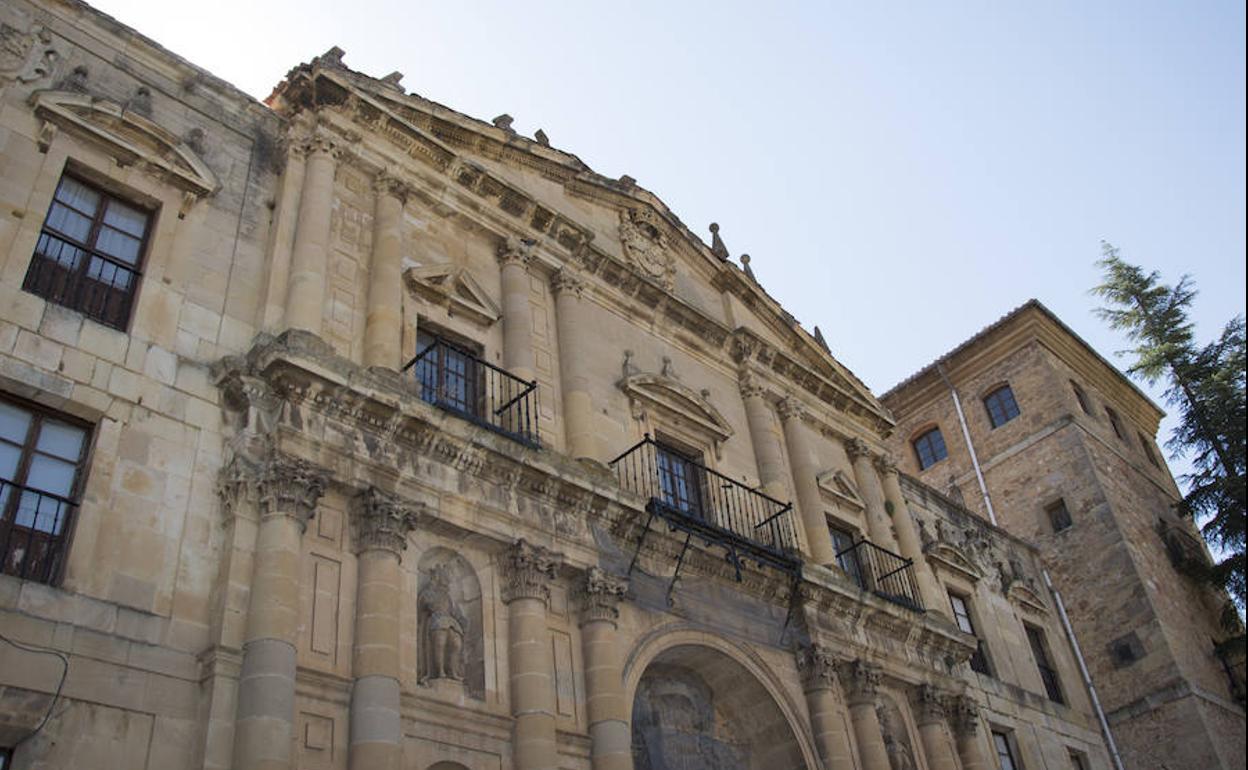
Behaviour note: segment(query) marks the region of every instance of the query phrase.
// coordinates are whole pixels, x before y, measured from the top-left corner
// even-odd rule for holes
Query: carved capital
[[[750,372],[742,372],[739,376],[739,386],[742,397],[746,399],[763,396],[766,391],[756,375]]]
[[[615,625],[619,617],[619,605],[628,590],[628,578],[612,575],[597,567],[592,567],[585,574],[585,579],[580,591],[581,607],[581,625],[596,621],[605,621]]]
[[[873,703],[876,698],[881,678],[879,667],[857,658],[846,666],[840,666],[845,687],[850,699],[851,704]]]
[[[807,416],[807,409],[796,397],[789,395],[780,401],[778,407],[778,412],[782,420],[786,422],[793,420],[801,421]]]
[[[947,696],[934,686],[927,684],[919,685],[915,695],[917,720],[920,725],[944,720],[947,715]]]
[[[979,726],[978,706],[972,698],[966,695],[958,695],[949,700],[948,710],[954,732],[961,737],[969,738],[974,736]]]
[[[258,489],[263,517],[284,516],[295,517],[302,529],[314,515],[318,502],[328,483],[328,477],[320,468],[304,460],[276,454],[265,462],[258,472]]]
[[[877,469],[883,476],[892,475],[896,475],[899,473],[897,460],[893,454],[887,452],[876,457],[874,461]]]
[[[585,286],[584,278],[578,273],[562,268],[551,277],[551,290],[556,296],[565,292],[578,298],[583,296]]]
[[[317,155],[329,158],[336,161],[343,156],[346,150],[346,145],[340,138],[318,131],[298,142],[294,147],[296,153],[307,158]]]
[[[845,449],[851,461],[856,461],[862,458],[872,459],[872,452],[870,446],[863,440],[859,438],[852,438],[844,443]]]
[[[419,511],[395,498],[369,486],[353,500],[353,519],[355,531],[355,552],[359,554],[371,550],[386,550],[400,556],[407,545],[407,536],[419,522]]]
[[[739,364],[752,358],[758,347],[758,341],[741,333],[734,333],[731,339],[731,346],[730,353],[734,361]]]
[[[523,268],[527,268],[534,258],[533,249],[535,242],[531,240],[509,237],[498,248],[496,256],[501,266],[505,267],[510,264],[515,264]]]
[[[508,604],[519,598],[533,598],[548,603],[550,592],[549,582],[554,578],[562,562],[562,556],[542,547],[529,544],[525,539],[520,539],[502,556],[503,601]]]
[[[380,197],[385,196],[395,198],[401,203],[405,203],[413,191],[411,185],[389,172],[381,171],[374,178],[372,187],[375,194]]]
[[[821,690],[837,690],[837,677],[841,664],[827,648],[817,644],[804,645],[796,651],[797,665],[802,678],[804,690],[810,692]]]

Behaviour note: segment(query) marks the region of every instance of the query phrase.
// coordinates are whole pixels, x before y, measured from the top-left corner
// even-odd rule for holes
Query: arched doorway
[[[791,724],[766,688],[745,667],[721,651],[697,644],[685,644],[663,650],[647,665],[637,685],[632,708],[632,750],[635,770],[807,770],[804,754]]]

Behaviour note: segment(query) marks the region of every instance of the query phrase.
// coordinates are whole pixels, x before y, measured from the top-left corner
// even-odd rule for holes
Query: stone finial
[[[632,189],[638,181],[630,175],[625,174],[620,176],[618,180],[620,184],[627,189]]]
[[[343,58],[346,52],[338,46],[333,46],[323,54],[312,59],[312,66],[328,67],[345,69]]]
[[[328,484],[328,478],[324,471],[307,461],[283,455],[274,455],[259,469],[258,478],[259,498],[264,516],[290,516],[296,518],[302,529],[314,515],[318,502]]]
[[[719,225],[716,223],[711,223],[709,227],[712,236],[711,253],[722,261],[728,261],[730,254],[719,234]]]
[[[513,135],[515,132],[511,125],[514,121],[514,118],[508,114],[505,113],[495,117],[492,121],[493,126]]]
[[[778,403],[778,412],[782,420],[786,421],[793,420],[800,420],[804,419],[807,413],[807,409],[801,401],[792,395],[787,395]]]
[[[635,355],[633,351],[625,349],[622,367],[622,378],[626,380],[641,373],[640,369],[633,361]]]
[[[758,282],[750,266],[751,259],[748,254],[741,254],[740,260],[743,270],[748,277],[756,282]]]
[[[851,461],[856,461],[861,458],[871,459],[872,453],[870,446],[865,441],[855,436],[844,443],[845,449]]]
[[[619,604],[628,591],[628,580],[624,577],[612,575],[597,567],[593,567],[586,571],[584,581],[580,589],[581,611],[581,625],[596,621],[604,621],[616,624],[619,617]]]
[[[506,551],[502,558],[501,564],[504,581],[503,594],[503,602],[509,604],[516,599],[527,598],[538,599],[545,603],[549,601],[550,590],[549,583],[553,579],[562,563],[563,556],[540,546],[532,545],[522,538]]]
[[[971,737],[975,735],[979,725],[978,707],[975,701],[969,696],[962,694],[954,697],[949,701],[948,710],[954,732],[962,737]]]
[[[877,695],[881,678],[881,673],[878,667],[861,659],[856,659],[847,665],[839,667],[843,677],[846,688],[852,702],[858,703],[873,702]]]
[[[811,692],[821,690],[836,689],[838,671],[841,665],[840,661],[824,646],[813,643],[799,647],[795,652],[798,670],[801,675],[805,692]]]
[[[400,84],[404,76],[402,72],[394,71],[380,79],[382,83],[401,91],[404,90]]]
[[[877,469],[882,475],[897,475],[899,471],[896,457],[890,453],[886,452],[874,458],[874,462]]]
[[[566,292],[579,297],[583,294],[585,287],[585,280],[579,273],[565,269],[561,269],[551,276],[551,286],[552,292],[556,295]]]
[[[662,363],[661,376],[674,380],[679,380],[679,375],[676,371],[673,363],[671,357],[666,355],[662,357]]]
[[[548,136],[545,131],[539,128],[534,132],[534,137],[538,144],[544,147],[550,147],[550,141]]]
[[[353,521],[355,525],[355,549],[357,554],[370,550],[386,550],[399,555],[406,549],[408,535],[419,523],[419,513],[415,509],[373,487],[368,487],[353,500]]]
[[[944,720],[947,715],[947,698],[939,689],[929,684],[921,684],[915,693],[917,709],[917,720],[920,725]]]
[[[205,133],[203,129],[199,127],[191,127],[182,138],[183,144],[197,154],[202,156],[205,151]]]
[[[522,267],[526,267],[533,259],[533,248],[536,244],[536,240],[519,238],[513,236],[505,239],[499,246],[496,253],[496,257],[501,265],[518,264]]]
[[[831,354],[830,348],[819,327],[816,325],[813,330],[813,335],[816,342],[823,351]]]

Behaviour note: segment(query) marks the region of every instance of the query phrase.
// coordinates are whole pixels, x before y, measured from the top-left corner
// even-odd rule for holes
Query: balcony
[[[725,548],[739,578],[743,559],[798,575],[801,565],[792,519],[792,505],[774,499],[706,467],[693,458],[647,437],[609,463],[621,487],[647,500],[646,510],[650,517],[662,519],[671,529],[686,533],[685,549],[694,536],[706,544]],[[648,521],[641,538],[650,530]]]
[[[526,382],[464,349],[444,340],[437,339],[404,366],[403,372],[412,371],[422,400],[525,445],[536,448],[540,446],[538,426],[538,394],[536,381]]]
[[[850,579],[864,589],[892,602],[916,611],[923,611],[912,562],[867,540],[863,539],[836,554],[837,563]]]
[[[0,556],[3,573],[27,580],[49,583],[57,580],[65,556],[69,530],[76,505],[71,499],[0,479]]]

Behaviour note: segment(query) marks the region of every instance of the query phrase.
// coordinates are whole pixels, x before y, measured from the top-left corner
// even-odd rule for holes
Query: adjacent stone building
[[[8,0],[0,8],[0,736],[3,768],[402,768],[414,770],[762,770],[990,770],[994,768],[1111,768],[1113,760],[1037,549],[899,470],[887,446],[896,426],[888,410],[734,263],[716,233],[708,247],[633,179],[604,179],[574,156],[512,132],[507,115],[485,124],[404,91],[397,73],[378,79],[347,69],[337,48],[293,70],[263,105],[80,2]]]
[[[1061,593],[1126,767],[1146,768],[1241,768],[1245,761],[1243,663],[1218,654],[1217,644],[1232,634],[1219,622],[1226,600],[1189,576],[1184,563],[1209,558],[1197,532],[1174,508],[1181,496],[1155,442],[1162,411],[1039,302],[1033,301],[1017,309],[881,397],[899,422],[889,441],[905,470],[1015,535],[1037,545]]]

